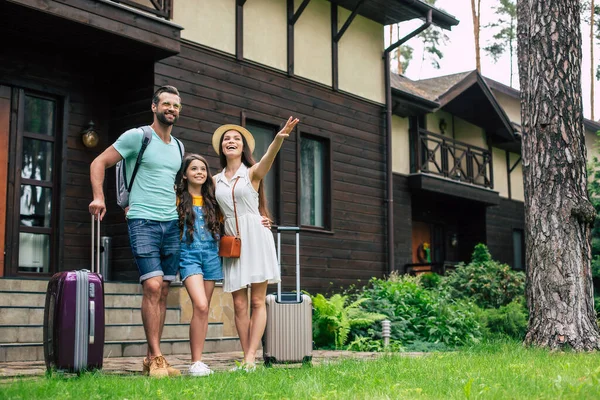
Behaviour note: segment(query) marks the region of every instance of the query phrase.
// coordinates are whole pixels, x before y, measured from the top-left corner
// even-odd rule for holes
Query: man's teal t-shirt
[[[178,143],[172,136],[169,144],[164,143],[160,137],[153,130],[153,138],[143,154],[142,160],[129,195],[129,209],[127,215],[127,219],[146,219],[156,221],[170,221],[178,219],[176,208],[176,196],[174,188],[175,177],[181,166],[181,155]],[[143,131],[137,127],[123,133],[113,145],[119,154],[126,160],[127,182],[130,182],[136,160],[142,144]]]

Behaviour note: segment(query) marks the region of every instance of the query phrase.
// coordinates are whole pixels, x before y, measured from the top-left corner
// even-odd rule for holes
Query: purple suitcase
[[[92,251],[91,270],[67,271],[55,274],[51,279],[48,285],[45,304],[43,334],[45,363],[48,369],[66,370],[72,372],[79,372],[86,370],[101,369],[103,364],[104,331],[105,325],[103,277],[94,271],[94,264],[99,268],[99,253],[100,225],[98,221],[96,241],[94,231],[94,217],[92,217]],[[94,263],[94,252],[96,259]]]

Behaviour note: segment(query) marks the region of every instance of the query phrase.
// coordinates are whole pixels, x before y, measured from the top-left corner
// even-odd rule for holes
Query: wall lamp
[[[93,148],[97,146],[99,142],[99,136],[94,126],[95,125],[93,121],[90,121],[85,129],[81,131],[82,137],[82,141],[84,145],[88,148]]]
[[[445,134],[446,131],[448,126],[447,127],[447,122],[442,117],[439,122],[439,127],[441,134]]]

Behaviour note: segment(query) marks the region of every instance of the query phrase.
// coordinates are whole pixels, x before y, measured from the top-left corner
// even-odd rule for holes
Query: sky
[[[447,75],[475,69],[475,49],[473,35],[473,26],[470,0],[437,0],[436,7],[445,11],[459,20],[459,24],[453,27],[451,31],[444,31],[450,39],[446,45],[441,47],[444,56],[440,63],[440,69],[435,69],[427,59],[421,62],[423,51],[419,38],[413,38],[406,43],[414,48],[413,57],[408,68],[404,73],[408,78],[415,80]],[[590,80],[589,27],[585,22],[582,26],[582,89],[584,112],[584,118],[590,118],[591,114],[590,105]],[[483,75],[505,84],[509,86],[510,76],[510,58],[506,53],[496,63],[481,49],[481,67]],[[482,28],[497,19],[492,8],[498,4],[497,0],[482,0],[480,47],[488,45],[493,34],[493,28]],[[403,22],[400,27],[400,35],[404,36],[422,24],[421,20]],[[594,86],[595,92],[595,119],[600,120],[600,82],[596,81]],[[515,55],[513,62],[513,87],[518,89],[518,69]],[[600,46],[594,46],[594,56],[597,65],[600,58]],[[386,28],[385,41],[389,42],[389,32]]]

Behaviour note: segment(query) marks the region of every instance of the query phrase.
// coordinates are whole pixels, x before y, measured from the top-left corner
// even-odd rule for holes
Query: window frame
[[[297,213],[296,224],[304,231],[308,231],[331,234],[334,234],[333,219],[333,198],[332,194],[333,180],[333,153],[331,141],[331,135],[325,133],[317,134],[308,130],[297,128],[296,153],[296,162],[297,168],[296,172],[297,176],[296,183],[296,197]],[[302,206],[301,203],[301,194],[302,190],[301,183],[301,142],[302,138],[306,138],[322,142],[326,145],[325,153],[327,158],[325,161],[324,180],[324,185],[323,190],[324,196],[323,213],[324,227],[302,224],[301,217]]]
[[[278,154],[273,163],[269,172],[275,174],[274,183],[275,181],[274,197],[277,201],[277,204],[269,204],[269,209],[274,215],[271,216],[273,217],[272,226],[276,227],[280,225],[284,215],[283,212],[282,189],[283,185],[283,174],[282,169],[281,154]],[[240,125],[245,128],[249,121],[255,122],[260,125],[265,125],[272,126],[275,128],[272,140],[274,139],[279,129],[283,127],[281,120],[264,116],[244,110],[241,110]],[[254,160],[258,162],[260,160]]]
[[[62,269],[64,255],[64,216],[66,181],[67,144],[69,121],[69,96],[66,92],[32,84],[20,84],[16,86],[11,86],[11,122],[9,130],[9,153],[7,202],[5,276],[44,277],[51,276]],[[41,185],[35,182],[28,182],[43,187],[51,187],[53,192],[51,197],[52,207],[50,241],[49,269],[48,273],[40,272],[19,271],[19,248],[21,227],[20,222],[20,188],[24,180],[20,175],[20,168],[22,161],[23,142],[26,137],[36,139],[37,135],[24,132],[24,105],[26,96],[44,98],[54,101],[56,105],[55,122],[55,135],[52,140],[43,139],[54,144],[52,185]],[[45,228],[29,228],[24,231],[44,233]]]

